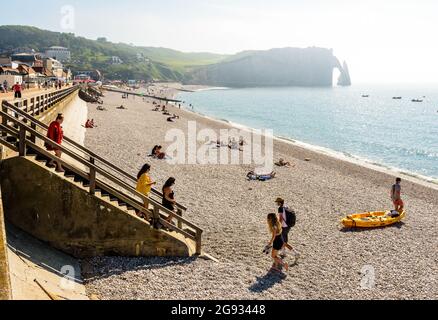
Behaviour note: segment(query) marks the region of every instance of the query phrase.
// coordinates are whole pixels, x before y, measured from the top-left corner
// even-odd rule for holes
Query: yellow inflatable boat
[[[369,228],[382,227],[394,224],[401,221],[406,215],[405,211],[403,211],[396,216],[392,215],[390,211],[382,212],[370,212],[350,215],[343,219],[342,222],[343,225],[348,228],[355,228],[353,227],[362,228]]]

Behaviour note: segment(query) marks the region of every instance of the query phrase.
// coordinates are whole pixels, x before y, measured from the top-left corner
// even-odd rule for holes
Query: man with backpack
[[[279,219],[279,220],[282,225],[282,235],[284,243],[281,256],[285,257],[286,255],[286,249],[293,250],[292,245],[291,247],[288,243],[288,239],[289,233],[292,227],[294,227],[296,222],[296,215],[294,211],[285,206],[285,201],[281,198],[277,198],[275,202],[279,207],[278,209]]]

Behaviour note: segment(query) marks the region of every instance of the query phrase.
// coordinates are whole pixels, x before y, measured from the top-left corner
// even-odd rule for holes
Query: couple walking
[[[274,259],[274,264],[273,268],[278,270],[280,267],[284,267],[286,271],[288,271],[289,265],[282,260],[286,257],[286,249],[292,251],[293,249],[291,245],[289,245],[289,233],[292,227],[294,227],[296,222],[296,215],[294,211],[285,206],[285,201],[281,198],[277,198],[275,202],[279,207],[278,210],[278,214],[272,213],[268,215],[267,219],[269,230],[272,236],[270,241],[265,250],[266,254],[271,247],[272,249],[271,257]]]

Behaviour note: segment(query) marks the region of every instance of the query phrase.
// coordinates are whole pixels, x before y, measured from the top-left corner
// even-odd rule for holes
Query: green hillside
[[[143,79],[147,80],[156,79],[170,81],[184,81],[187,68],[217,63],[224,59],[228,56],[208,53],[186,53],[164,48],[144,47],[137,47],[126,44],[109,42],[104,39],[96,40],[91,40],[81,37],[77,37],[71,33],[61,33],[48,31],[26,26],[0,26],[0,51],[5,51],[20,47],[42,51],[49,46],[62,46],[70,49],[72,56],[72,62],[68,65],[73,71],[95,69],[101,70],[107,79]],[[118,65],[111,64],[111,56],[118,56],[125,63]],[[150,59],[148,61],[140,57]]]

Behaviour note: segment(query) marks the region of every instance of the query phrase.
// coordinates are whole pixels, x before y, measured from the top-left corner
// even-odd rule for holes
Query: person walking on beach
[[[404,207],[404,203],[402,199],[401,198],[401,178],[397,178],[396,181],[396,183],[392,186],[391,191],[391,198],[392,200],[396,211],[400,213],[403,211]]]
[[[145,164],[141,169],[138,174],[137,177],[137,184],[136,189],[139,193],[143,194],[146,198],[144,200],[144,207],[149,210],[149,202],[147,198],[148,198],[151,191],[153,185],[156,185],[156,182],[152,181],[152,180],[149,175],[149,174],[151,167],[149,164]],[[139,216],[143,217],[144,219],[144,215],[140,213]]]
[[[51,140],[55,142],[60,145],[62,144],[63,136],[63,130],[61,124],[62,124],[64,120],[64,116],[62,114],[58,114],[56,120],[51,123],[48,129],[47,137]],[[56,156],[61,159],[62,154],[61,150],[59,148],[48,143],[46,143],[45,146],[48,151],[54,151]],[[57,172],[65,172],[65,171],[62,167],[61,163],[57,161],[51,160],[48,165],[49,167],[53,167],[55,162],[56,162]]]
[[[175,178],[171,177],[166,181],[162,189],[163,196],[162,203],[163,206],[172,212],[176,211],[175,210],[175,204],[176,204],[174,192],[172,187],[174,186],[176,181]],[[172,214],[165,220],[170,223],[172,222],[173,214]]]
[[[3,84],[4,89],[7,93],[9,89],[9,84],[7,80],[6,79],[3,83]]]
[[[282,235],[284,243],[282,250],[281,256],[286,257],[286,249],[291,251],[294,249],[288,244],[289,238],[289,234],[291,229],[295,224],[296,219],[295,217],[295,213],[291,211],[288,207],[285,206],[285,200],[281,198],[277,198],[275,202],[279,207],[278,210],[278,217],[282,227]]]
[[[287,272],[290,266],[282,260],[278,255],[278,252],[283,249],[284,243],[282,233],[282,227],[280,222],[275,213],[270,213],[267,217],[268,227],[271,234],[272,235],[271,240],[268,245],[268,247],[272,247],[272,251],[271,256],[274,261],[274,268],[278,270],[282,265]]]
[[[21,99],[22,97],[22,87],[19,83],[18,81],[13,87],[12,90],[13,88],[14,94],[14,98],[17,99]]]

